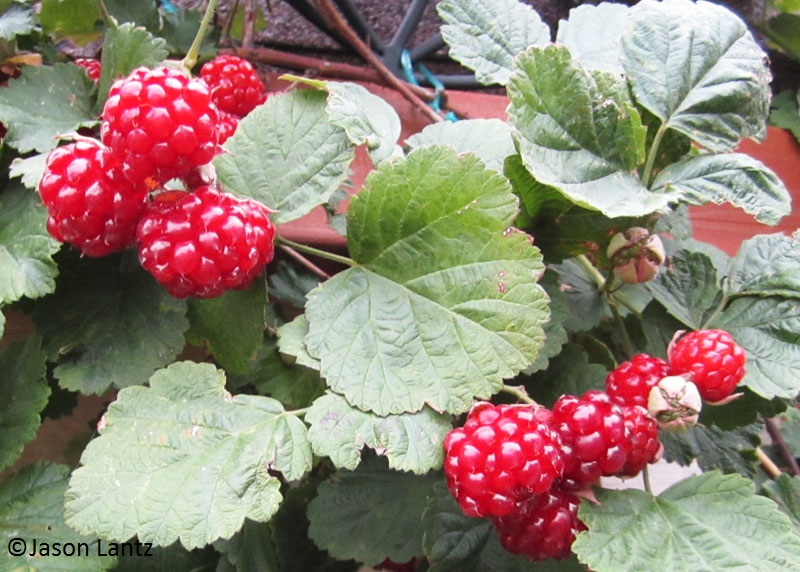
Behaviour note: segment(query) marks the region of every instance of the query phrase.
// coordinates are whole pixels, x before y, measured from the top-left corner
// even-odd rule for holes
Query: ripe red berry
[[[529,497],[513,512],[505,516],[493,519],[494,526],[498,533],[502,545],[510,553],[523,555],[533,561],[567,558],[571,553],[571,546],[577,534],[588,528],[578,519],[579,498],[572,494],[555,490],[551,490],[542,494]]]
[[[645,354],[637,354],[630,360],[619,364],[616,369],[609,373],[606,379],[606,391],[613,401],[620,405],[638,405],[646,408],[650,390],[663,378],[671,374],[668,363],[663,359]]]
[[[640,473],[647,464],[655,462],[661,454],[662,446],[658,438],[658,426],[655,420],[650,416],[645,408],[635,405],[623,406],[624,421],[628,432],[631,446],[624,466],[618,474],[620,476],[634,476]]]
[[[92,58],[79,58],[74,60],[74,64],[85,69],[88,77],[96,83],[99,82],[102,70],[101,62],[99,60]]]
[[[463,427],[452,430],[444,439],[445,455],[444,471],[450,491],[467,516],[502,516],[512,511],[517,502],[531,495],[546,492],[563,469],[560,440],[549,424],[550,412],[545,409],[519,405],[496,405],[486,402],[481,402],[473,406]]]
[[[579,398],[571,395],[564,395],[557,400],[553,408],[553,425],[560,435],[564,448],[564,459],[565,463],[561,486],[568,489],[577,489],[593,482],[600,477],[613,475],[620,471],[625,464],[630,447],[630,443],[626,428],[622,408],[611,401],[607,393],[592,389]]]
[[[221,145],[231,137],[237,129],[239,120],[237,116],[220,110],[219,113],[219,119],[218,128],[219,134],[218,143]]]
[[[220,110],[242,117],[246,116],[251,110],[266,100],[266,94],[262,83],[257,73],[250,62],[234,55],[221,55],[203,65],[199,76],[211,87],[213,100]]]
[[[190,78],[176,70],[161,67],[153,69],[138,68],[127,77],[112,84],[102,115],[101,138],[121,160],[124,175],[133,182],[142,182],[151,179],[158,185],[182,176],[194,168],[209,163],[218,150],[218,112],[211,99],[210,90],[203,80]]]
[[[100,257],[124,249],[133,244],[138,221],[144,205],[146,193],[144,186],[135,187],[121,176],[118,162],[111,152],[98,141],[87,139],[62,146],[50,152],[46,161],[46,167],[39,185],[39,193],[48,211],[47,229],[52,236],[60,241],[69,243],[80,249],[85,256]]]
[[[668,356],[670,365],[675,375],[691,374],[690,380],[695,384],[703,400],[710,402],[718,402],[730,396],[736,386],[744,377],[746,358],[743,348],[736,343],[729,332],[717,329],[692,331],[671,345]]]
[[[230,289],[243,289],[250,285],[272,259],[274,252],[273,242],[275,230],[268,217],[268,210],[256,201],[240,199],[209,186],[203,186],[191,193],[172,191],[157,195],[154,201],[148,205],[138,227],[139,261],[171,295],[180,298],[191,296],[199,298],[215,297]]]

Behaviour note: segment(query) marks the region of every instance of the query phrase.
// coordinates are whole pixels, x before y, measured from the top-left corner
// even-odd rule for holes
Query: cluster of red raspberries
[[[111,85],[101,118],[100,140],[84,137],[50,152],[38,190],[48,211],[47,229],[54,238],[77,247],[85,256],[100,257],[137,245],[140,263],[175,297],[216,297],[226,290],[246,288],[273,258],[275,230],[268,217],[270,210],[256,201],[239,199],[204,179],[202,171],[221,150],[220,146],[235,130],[239,120],[267,99],[264,88],[251,63],[235,56],[221,55],[204,65],[197,79],[171,67],[139,68]],[[100,64],[95,60],[76,61],[95,82],[100,78]],[[172,180],[182,180],[183,190],[170,190],[164,187]]]
[[[451,431],[445,439],[445,473],[449,490],[467,516],[491,518],[503,546],[511,553],[524,555],[533,561],[570,556],[574,536],[587,527],[578,519],[579,500],[601,476],[634,476],[660,457],[659,426],[646,409],[649,395],[665,377],[681,376],[697,386],[704,400],[717,402],[727,397],[744,375],[745,353],[727,332],[720,330],[700,330],[685,335],[670,347],[669,361],[640,353],[608,373],[605,391],[591,390],[580,396],[562,395],[550,410],[536,405],[498,405],[479,401],[471,409],[464,425]]]

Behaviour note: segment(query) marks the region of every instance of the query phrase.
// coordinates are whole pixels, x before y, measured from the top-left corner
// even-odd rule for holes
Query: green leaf
[[[154,33],[158,32],[161,17],[158,7],[158,2],[154,2],[150,0],[142,2],[131,2],[128,0],[103,0],[107,10],[111,16],[115,18],[120,25],[127,23],[131,23]]]
[[[682,200],[688,204],[699,205],[709,203],[720,204],[727,202],[754,216],[761,223],[774,225],[791,212],[791,197],[783,183],[772,171],[759,161],[747,155],[738,153],[698,155],[668,166],[659,173],[652,185],[655,192],[679,192],[682,196]]]
[[[191,340],[204,341],[215,358],[224,369],[234,373],[242,373],[246,371],[249,362],[262,344],[265,327],[264,310],[267,300],[265,281],[257,280],[252,286],[243,291],[231,290],[214,299],[189,299],[188,304],[188,317],[191,327],[186,336]]]
[[[66,525],[64,521],[64,498],[69,472],[68,466],[39,462],[28,466],[4,480],[0,486],[0,538],[5,556],[13,539],[23,539],[26,543],[27,552],[19,557],[4,557],[0,562],[0,572],[28,571],[33,572],[59,571],[94,572],[113,568],[118,561],[114,556],[98,556],[98,538],[80,535]],[[29,555],[34,549],[34,538],[36,543],[34,556]],[[56,555],[56,544],[62,553]]]
[[[126,76],[136,68],[142,66],[151,68],[156,66],[169,56],[165,39],[154,37],[150,32],[131,23],[125,23],[114,29],[109,29],[105,35],[102,54],[102,70],[98,90],[98,99],[95,107],[100,111],[106,100],[109,89],[115,80]]]
[[[609,218],[646,215],[663,208],[675,197],[668,194],[649,192],[632,171],[644,160],[645,129],[628,93],[625,81],[619,75],[587,70],[574,60],[564,46],[552,46],[530,49],[515,60],[514,69],[508,84],[510,103],[508,113],[510,122],[517,132],[520,154],[526,167],[539,182],[557,188],[576,204],[594,210],[599,210]]]
[[[291,265],[284,260],[280,260],[268,274],[269,292],[270,296],[289,303],[298,308],[304,308],[306,300],[306,294],[319,284],[320,280],[317,276]]]
[[[225,375],[212,365],[179,361],[151,376],[150,387],[136,386],[121,390],[103,418],[100,436],[89,443],[82,456],[81,465],[72,475],[65,502],[68,525],[79,531],[112,540],[126,540],[135,534],[142,541],[165,547],[178,539],[186,549],[199,548],[220,538],[228,538],[242,527],[245,517],[258,522],[268,522],[281,501],[280,482],[269,470],[279,470],[287,480],[300,479],[311,467],[311,454],[303,421],[285,413],[280,402],[261,396],[239,395],[233,397],[224,389]]]
[[[726,8],[705,1],[671,0],[660,2],[650,0],[639,4],[631,10],[630,30],[622,39],[623,64],[637,101],[661,120],[664,126],[684,134],[710,151],[719,152],[733,150],[740,140],[748,137],[763,138],[769,106],[770,76],[765,56],[742,20]]]
[[[569,308],[569,314],[563,326],[570,331],[588,331],[595,327],[605,318],[611,316],[608,308],[600,295],[597,284],[577,258],[570,258],[559,264],[552,264],[548,267],[558,274],[561,288]]]
[[[621,38],[627,30],[630,8],[622,4],[602,3],[595,6],[586,4],[570,9],[568,19],[559,22],[556,43],[564,45],[570,52],[575,60],[579,62],[587,69],[595,69],[620,74],[624,72],[620,61],[621,51]]]
[[[49,153],[43,153],[24,158],[17,157],[13,159],[9,168],[9,178],[20,177],[23,185],[28,189],[36,190],[46,167],[46,161]]]
[[[126,554],[120,556],[118,560],[119,564],[113,571],[117,572],[140,572],[145,561],[148,572],[214,572],[221,555],[210,546],[198,550],[188,551],[177,542],[167,547],[153,547],[149,549],[150,555],[146,561],[134,553],[130,555]],[[102,550],[107,551],[105,543]],[[139,550],[144,553],[144,548]]]
[[[748,478],[754,478],[756,465],[754,451],[761,443],[760,433],[764,426],[759,423],[753,423],[732,431],[724,431],[718,427],[697,425],[685,432],[661,432],[660,439],[664,446],[664,459],[670,462],[675,462],[682,466],[689,466],[695,459],[700,468],[705,472],[717,469],[725,473],[737,473]]]
[[[41,340],[37,335],[26,341],[8,345],[0,353],[0,390],[5,397],[0,407],[0,471],[13,464],[22,453],[25,445],[34,439],[41,422],[40,415],[47,403],[50,392],[45,377],[45,363],[46,355],[41,350]]]
[[[354,470],[361,460],[361,449],[366,446],[387,457],[390,468],[422,474],[441,467],[443,459],[443,442],[445,435],[453,428],[449,416],[440,415],[427,407],[418,412],[383,417],[357,409],[348,404],[341,395],[327,394],[317,399],[304,418],[310,425],[308,436],[316,455],[330,457],[336,467]]]
[[[477,80],[484,85],[496,84],[505,85],[511,72],[513,57],[531,46],[541,46],[550,42],[550,31],[548,27],[531,7],[517,0],[486,0],[476,3],[468,0],[445,0],[437,4],[437,11],[446,24],[441,27],[442,38],[450,47],[449,56],[468,68],[474,70]]]
[[[781,417],[779,426],[783,439],[792,451],[800,451],[800,410],[794,407],[789,407]]]
[[[327,109],[326,94],[312,90],[301,89],[281,94],[275,94],[241,120],[235,133],[224,145],[228,152],[218,156],[214,162],[220,183],[231,193],[255,199],[277,212],[272,215],[273,222],[280,224],[303,216],[319,205],[325,204],[346,178],[348,166],[354,157],[354,147],[343,129],[332,124]]]
[[[16,36],[29,34],[35,29],[35,25],[33,15],[33,7],[30,5],[20,4],[15,2],[6,10],[0,16],[0,39],[9,41],[14,40]]]
[[[596,389],[605,390],[605,381],[608,371],[603,365],[596,363],[590,363],[588,354],[582,347],[574,343],[570,343],[564,346],[563,351],[551,360],[548,368],[524,379],[526,387],[532,398],[544,406],[551,407],[559,397],[565,394],[580,396],[587,391]]]
[[[762,491],[764,495],[776,502],[779,508],[791,518],[795,527],[800,527],[800,476],[791,476],[785,473],[778,476],[773,480],[769,480],[762,485]]]
[[[44,31],[59,40],[67,38],[79,44],[84,44],[96,38],[99,34],[95,27],[95,22],[101,15],[96,0],[42,0],[38,17]]]
[[[309,325],[307,320],[305,314],[301,314],[291,321],[278,328],[278,347],[282,355],[295,359],[287,359],[290,363],[294,363],[319,371],[320,364],[318,359],[310,355],[304,341],[309,329]]]
[[[373,458],[372,462],[364,462],[354,471],[338,471],[336,481],[320,483],[317,496],[308,506],[309,529],[308,534],[317,545],[339,559],[354,559],[368,565],[375,565],[388,558],[396,562],[405,562],[422,554],[422,531],[420,519],[434,483],[441,479],[441,474],[432,473],[422,476],[387,470],[380,461]]]
[[[358,265],[333,277],[310,293],[306,308],[309,330],[305,340],[310,354],[321,359],[321,372],[334,392],[343,393],[351,405],[382,415],[420,411],[426,403],[436,411],[464,412],[476,397],[485,399],[498,390],[504,378],[511,377],[535,360],[544,341],[543,327],[549,316],[547,295],[536,282],[543,271],[541,255],[528,236],[509,227],[518,207],[507,180],[469,154],[459,157],[450,147],[434,146],[413,150],[406,159],[380,166],[367,180],[361,192],[350,201],[348,216],[348,242],[350,253]]]
[[[3,142],[23,153],[30,151],[47,152],[58,145],[57,137],[77,131],[81,127],[91,127],[98,122],[93,109],[95,86],[83,69],[71,64],[57,64],[53,66],[23,66],[21,77],[10,80],[7,87],[0,91],[0,119],[8,130]]]
[[[730,332],[738,344],[744,348],[747,357],[746,374],[742,383],[758,395],[768,399],[778,397],[790,399],[796,397],[800,388],[800,298],[784,299],[775,297],[761,298],[745,297],[733,300],[721,315],[710,323],[708,327],[724,329]]]
[[[468,119],[455,122],[441,122],[428,125],[419,133],[412,135],[406,140],[406,144],[412,149],[426,145],[442,144],[451,146],[459,153],[471,152],[484,161],[487,167],[502,172],[505,159],[516,153],[509,123],[491,117],[490,119]]]
[[[242,527],[231,539],[218,541],[214,543],[215,548],[222,552],[230,563],[235,566],[235,570],[240,571],[281,572],[278,562],[275,547],[270,534],[270,529],[267,523],[256,522],[246,519]]]
[[[161,16],[162,22],[162,28],[156,32],[158,36],[165,39],[167,43],[167,47],[171,54],[178,55],[185,55],[190,49],[202,21],[203,11],[197,8],[192,9],[174,5],[175,10],[162,10]],[[214,58],[217,53],[217,43],[219,39],[219,34],[217,28],[212,26],[204,36],[199,48],[198,57],[201,61]]]
[[[557,275],[553,272],[546,272],[540,282],[550,298],[550,318],[544,326],[545,342],[540,350],[539,355],[535,361],[523,371],[527,374],[548,368],[549,359],[560,354],[564,345],[567,343],[569,335],[563,325],[569,314],[569,308],[564,294],[559,288]]]
[[[87,393],[103,393],[112,385],[118,388],[144,383],[153,372],[171,362],[184,347],[184,333],[188,327],[185,302],[171,297],[143,270],[136,268],[120,272],[118,258],[111,257],[103,260],[86,259],[67,265],[60,278],[56,293],[42,300],[33,315],[49,355],[62,354],[54,373],[62,387]]]
[[[800,103],[798,100],[798,93],[791,90],[784,90],[773,97],[771,104],[771,109],[769,117],[769,123],[774,126],[789,130],[794,135],[796,139],[800,140]]]
[[[350,141],[355,145],[365,144],[374,165],[401,153],[396,143],[401,135],[401,123],[396,111],[383,99],[371,93],[362,86],[354,83],[324,82],[328,92],[328,105],[327,110],[331,123],[345,130]]]
[[[502,172],[510,181],[515,194],[519,197],[526,213],[535,220],[541,215],[546,215],[540,218],[550,219],[546,216],[551,211],[559,215],[569,211],[575,207],[561,192],[554,188],[543,184],[536,180],[526,168],[521,158],[517,153],[506,158],[504,162]]]
[[[12,302],[24,297],[38,298],[55,290],[55,278],[59,270],[51,257],[60,249],[60,244],[48,235],[45,225],[47,215],[46,210],[37,194],[25,189],[13,188],[4,191],[0,196],[0,304]]]
[[[798,37],[798,28],[800,28],[800,13],[780,13],[766,20],[759,29],[774,43],[777,44],[781,51],[788,53],[792,58],[796,59],[800,58],[800,40]]]
[[[572,547],[581,562],[596,572],[617,572],[621,570],[652,570],[654,562],[669,563],[670,572],[696,572],[700,570],[738,570],[750,572],[793,571],[800,570],[800,536],[793,534],[789,520],[772,501],[755,495],[753,482],[736,474],[722,475],[715,471],[680,481],[655,498],[644,492],[630,489],[622,491],[595,490],[600,504],[582,503],[578,514],[590,530],[579,535]]]
[[[715,267],[710,259],[704,253],[682,250],[671,257],[669,263],[647,287],[655,299],[674,317],[692,329],[701,329],[708,315],[720,302],[720,286]]]
[[[726,286],[728,291],[738,295],[769,296],[773,295],[791,297],[800,296],[800,235],[788,236],[778,233],[769,235],[758,235],[742,242],[736,255],[732,261]]]

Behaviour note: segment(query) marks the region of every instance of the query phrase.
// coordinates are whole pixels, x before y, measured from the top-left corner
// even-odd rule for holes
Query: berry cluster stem
[[[276,242],[292,248],[292,249],[345,265],[351,267],[356,266],[356,262],[350,258],[298,243],[280,236],[276,236]]]
[[[216,0],[209,0],[206,10],[192,44],[181,64],[187,71],[191,71],[196,65],[201,45],[209,26],[216,7]]]
[[[506,393],[515,397],[519,401],[523,403],[534,405],[538,405],[538,403],[529,396],[522,386],[510,386],[504,384],[499,391]]]

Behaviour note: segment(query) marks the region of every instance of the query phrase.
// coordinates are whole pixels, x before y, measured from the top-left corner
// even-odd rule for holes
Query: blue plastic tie
[[[428,104],[437,114],[442,112],[441,102],[445,91],[445,86],[427,67],[422,64],[418,64],[418,68],[428,82],[434,87],[435,93],[433,101]],[[416,78],[414,71],[414,65],[412,61],[408,50],[404,49],[401,53],[400,63],[404,74],[408,83],[416,86],[420,85]],[[453,122],[458,120],[457,115],[452,111],[447,111],[443,117],[447,120]]]

